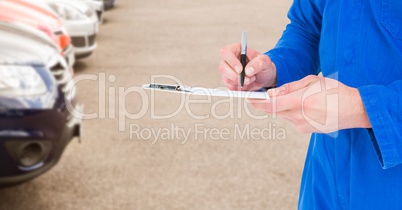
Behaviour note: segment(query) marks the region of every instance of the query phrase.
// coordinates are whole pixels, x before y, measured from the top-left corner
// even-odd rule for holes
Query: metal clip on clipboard
[[[148,84],[143,86],[144,88],[160,90],[173,91],[179,91],[186,92],[190,92],[191,87],[187,87],[178,85],[174,85],[158,84]]]

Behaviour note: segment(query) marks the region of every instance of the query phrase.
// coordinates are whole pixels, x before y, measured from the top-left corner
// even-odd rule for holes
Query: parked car
[[[64,94],[61,92],[57,92],[57,86],[54,79],[47,68],[43,65],[31,64],[15,64],[17,65],[3,64],[0,63],[0,81],[3,85],[0,88],[0,166],[2,170],[0,172],[0,186],[4,186],[16,184],[29,180],[44,173],[57,163],[65,147],[73,136],[78,136],[78,130],[65,110]]]
[[[91,9],[91,10],[97,14],[98,19],[99,23],[101,23],[103,22],[103,18],[104,8],[102,1],[98,0],[77,0],[84,3]]]
[[[75,50],[75,54],[77,59],[81,59],[90,56],[97,46],[96,40],[96,36],[99,30],[99,24],[98,17],[96,13],[84,3],[80,1],[62,0],[45,0],[49,7],[62,19],[65,26],[70,36]]]
[[[38,29],[46,34],[55,44],[59,46],[59,51],[65,58],[70,67],[74,66],[75,61],[74,50],[72,45],[71,40],[66,31],[61,20],[51,11],[41,7],[29,2],[21,1],[0,1],[0,21],[7,22],[12,22],[23,23],[29,25]]]
[[[103,0],[104,8],[107,10],[113,8],[115,3],[115,0]]]
[[[54,45],[45,35],[27,26],[0,22],[0,67],[0,178],[0,186],[12,185],[29,180],[42,174],[54,166],[60,158],[65,148],[74,136],[79,138],[80,120],[72,116],[66,108],[66,103],[75,104],[74,95],[64,88],[72,73]]]

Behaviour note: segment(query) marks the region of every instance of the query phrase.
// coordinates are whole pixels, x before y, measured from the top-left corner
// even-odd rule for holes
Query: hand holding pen
[[[219,69],[223,77],[223,81],[227,87],[231,90],[257,90],[263,87],[272,87],[276,85],[276,68],[274,64],[267,55],[258,52],[246,46],[247,44],[242,45],[247,47],[244,52],[244,60],[240,62],[242,55],[242,47],[241,43],[235,43],[225,47],[221,49],[220,54],[222,59],[220,63]],[[243,69],[243,63],[246,64],[244,70]],[[242,71],[244,76],[244,80],[242,78]],[[241,79],[245,82],[241,84]],[[245,36],[242,37],[246,38]]]

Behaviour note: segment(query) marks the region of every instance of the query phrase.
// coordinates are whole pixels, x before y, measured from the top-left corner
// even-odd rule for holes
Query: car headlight
[[[45,82],[42,78],[33,67],[27,66],[2,65],[1,65],[0,66],[0,96],[12,97],[25,96],[31,96],[40,95],[46,93],[47,89]]]
[[[49,6],[57,13],[60,18],[67,20],[81,20],[87,18],[85,14],[84,14],[72,7],[66,5],[56,4],[58,3],[49,2]]]

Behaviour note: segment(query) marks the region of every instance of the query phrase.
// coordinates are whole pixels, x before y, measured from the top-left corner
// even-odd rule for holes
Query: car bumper
[[[65,26],[71,38],[74,49],[74,53],[77,59],[85,57],[89,55],[96,49],[97,45],[96,40],[96,36],[99,30],[99,24],[98,19],[95,14],[93,18],[80,21],[65,21]]]
[[[63,51],[64,57],[69,67],[72,68],[75,63],[75,59],[74,48],[71,44],[67,46]]]
[[[73,137],[80,137],[81,120],[70,115],[67,110],[61,111],[57,109],[46,109],[36,111],[18,110],[13,112],[16,116],[9,116],[9,119],[0,121],[0,165],[2,169],[0,172],[0,185],[1,187],[17,184],[29,180],[42,174],[51,168],[57,163],[66,147]],[[36,150],[23,150],[32,145],[36,146]],[[27,161],[31,161],[32,165],[26,165]],[[36,160],[36,163],[32,162],[29,158]],[[40,154],[35,157],[34,154]]]

